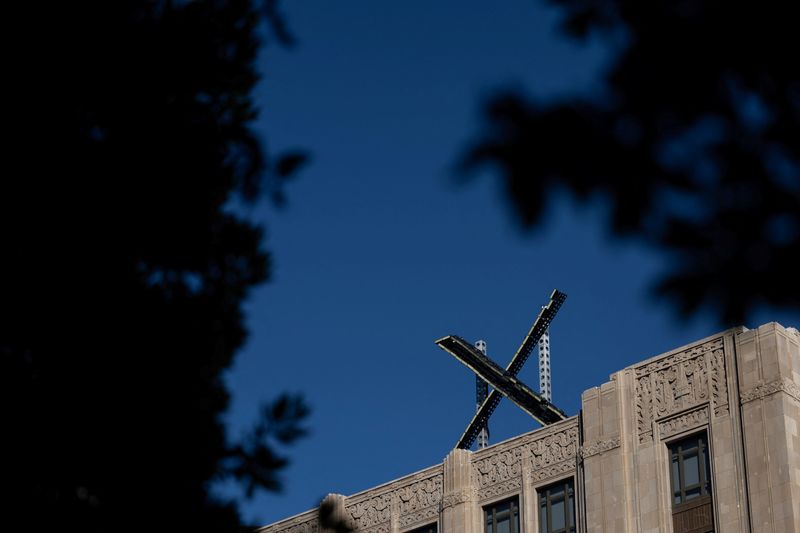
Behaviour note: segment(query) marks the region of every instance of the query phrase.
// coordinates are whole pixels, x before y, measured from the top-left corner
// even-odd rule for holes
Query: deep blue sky
[[[532,0],[405,2],[296,0],[285,2],[285,14],[300,43],[292,50],[268,47],[261,61],[263,80],[257,95],[262,111],[258,126],[272,151],[301,146],[313,153],[313,161],[288,188],[289,207],[281,212],[263,205],[249,213],[268,226],[267,245],[274,257],[273,280],[255,292],[248,306],[249,341],[227,378],[234,397],[228,423],[236,436],[255,419],[258,405],[283,391],[302,392],[313,409],[310,436],[289,450],[293,464],[284,472],[285,492],[262,495],[244,504],[246,518],[264,524],[309,509],[328,492],[354,493],[441,461],[461,434],[474,410],[474,375],[432,343],[448,333],[487,341],[490,355],[505,366],[554,287],[570,295],[552,329],[554,402],[571,415],[579,411],[581,391],[606,381],[610,372],[725,328],[703,315],[686,324],[676,321],[670,307],[648,296],[648,287],[665,262],[659,254],[631,242],[611,241],[604,232],[603,205],[579,209],[566,199],[552,206],[547,225],[531,235],[520,231],[494,178],[487,174],[462,187],[456,184],[452,167],[469,140],[479,132],[480,102],[496,88],[513,85],[545,99],[572,92],[596,91],[607,53],[599,45],[581,47],[563,40],[556,31],[557,13]],[[491,421],[492,443],[535,428],[535,423],[505,399]],[[751,326],[771,320],[798,326],[799,315],[763,310]],[[522,380],[537,389],[536,361],[532,359],[521,372]]]

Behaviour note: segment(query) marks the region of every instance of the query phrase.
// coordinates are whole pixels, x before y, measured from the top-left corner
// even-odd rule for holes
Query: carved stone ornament
[[[392,493],[387,491],[383,493],[370,496],[360,500],[356,499],[352,502],[348,499],[346,506],[347,512],[352,518],[357,530],[364,532],[387,533],[391,530],[392,502]]]
[[[347,511],[358,531],[366,533],[390,533],[394,519],[401,528],[421,522],[428,522],[438,517],[443,490],[443,476],[440,466],[404,479],[399,480],[386,487],[379,493],[369,493],[349,499],[346,504]]]
[[[471,501],[475,501],[477,498],[477,490],[475,489],[466,488],[459,491],[452,492],[445,495],[442,500],[442,508],[445,509],[452,507],[456,505]]]
[[[430,477],[418,480],[409,485],[398,488],[394,491],[400,526],[403,527],[423,521],[429,521],[433,518],[437,518],[439,513],[439,505],[442,501],[443,485],[443,476],[440,472]]]
[[[764,384],[759,385],[747,390],[741,394],[740,399],[742,404],[766,397],[766,396],[780,392],[784,392],[796,400],[800,402],[800,387],[791,380],[787,378],[783,378]]]
[[[581,457],[586,458],[620,447],[621,443],[620,437],[616,437],[608,440],[599,440],[587,445],[584,445],[581,449]]]
[[[653,440],[652,423],[693,407],[710,403],[713,407],[715,416],[723,416],[728,413],[728,397],[725,365],[724,338],[720,337],[677,353],[647,363],[636,368],[635,401],[638,439],[641,444]]]
[[[524,445],[520,444],[514,448],[497,450],[492,454],[473,462],[473,473],[479,492],[479,498],[484,499],[502,494],[504,489],[511,491],[515,490],[513,483],[509,485],[509,480],[520,480],[522,476],[523,463],[526,450]]]
[[[709,419],[708,409],[705,407],[691,411],[663,421],[658,423],[660,439],[667,438],[686,431],[698,428],[707,424]]]
[[[318,522],[315,518],[314,520],[292,526],[282,531],[286,533],[317,533],[319,530]]]
[[[564,461],[571,461],[574,463],[578,450],[578,432],[577,423],[574,426],[563,429],[563,430],[533,441],[530,445],[531,461],[532,470],[537,470],[545,468]]]
[[[317,510],[302,513],[303,514],[282,522],[258,529],[256,533],[319,533],[319,528]]]
[[[521,476],[491,486],[479,491],[479,499],[489,499],[510,494],[520,492],[522,485],[522,476]]]
[[[519,492],[522,486],[524,470],[531,479],[538,480],[557,476],[569,471],[574,471],[576,467],[576,458],[578,450],[578,437],[577,418],[568,425],[560,424],[554,428],[548,427],[534,432],[508,446],[501,446],[487,450],[487,455],[477,451],[472,463],[473,474],[478,490],[478,498],[482,500]]]
[[[534,471],[531,471],[529,475],[531,481],[535,483],[552,478],[560,477],[566,474],[570,473],[574,474],[576,470],[576,458],[570,461],[566,461]]]

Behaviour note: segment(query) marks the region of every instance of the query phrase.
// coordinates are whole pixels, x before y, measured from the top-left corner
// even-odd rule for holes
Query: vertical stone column
[[[523,531],[535,533],[540,530],[538,522],[538,507],[537,494],[534,486],[532,465],[530,460],[525,460],[522,466],[522,483],[520,503],[520,513]],[[576,486],[577,484],[577,475],[576,477]]]
[[[630,530],[629,503],[631,489],[626,484],[627,465],[622,454],[621,441],[621,425],[619,385],[615,374],[612,381],[584,392],[582,397],[583,417],[583,444],[581,452],[583,464],[587,527],[589,532],[624,532]]]
[[[709,355],[709,362],[714,364],[710,374],[718,376],[720,381],[716,386],[720,397],[714,399],[709,407],[709,437],[712,465],[712,486],[715,528],[720,532],[743,533],[749,531],[749,523],[747,499],[746,475],[742,442],[742,422],[738,408],[737,368],[735,343],[736,335],[742,331],[732,330],[732,334],[726,334],[724,338],[724,362],[713,353]],[[720,383],[723,378],[727,386],[723,390]],[[712,396],[714,391],[714,381],[712,381]],[[727,405],[721,406],[724,401]]]
[[[745,457],[748,474],[748,490],[752,527],[754,531],[800,531],[800,386],[800,335],[775,323],[770,323],[742,333],[737,338],[737,352],[739,359],[739,392],[743,425]]]
[[[444,493],[442,501],[442,533],[481,533],[481,526],[480,511],[477,507],[477,488],[473,483],[471,462],[472,454],[469,450],[453,449],[444,461]]]

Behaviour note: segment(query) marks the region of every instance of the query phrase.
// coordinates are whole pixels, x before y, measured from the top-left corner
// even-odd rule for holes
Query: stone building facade
[[[587,532],[702,533],[709,532],[800,533],[800,332],[771,322],[756,329],[734,328],[630,366],[611,375],[609,382],[583,392],[581,414],[477,451],[453,449],[441,464],[351,496],[329,495],[326,502],[358,531],[372,533],[441,532],[450,533]],[[259,529],[261,533],[322,533],[316,509]]]

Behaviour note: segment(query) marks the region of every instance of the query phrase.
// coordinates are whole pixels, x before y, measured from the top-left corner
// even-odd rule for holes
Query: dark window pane
[[[540,528],[540,533],[548,533],[547,512],[546,503],[546,499],[544,503],[540,503],[540,512],[539,516]]]
[[[552,523],[555,530],[562,529],[565,527],[565,502],[563,500],[552,503],[552,509],[553,519]]]
[[[699,459],[697,455],[693,455],[688,457],[684,457],[684,484],[687,486],[697,485],[700,481],[699,474]]]
[[[570,494],[568,502],[569,522],[570,525],[573,526],[575,525],[574,506],[574,500],[572,495]]]

